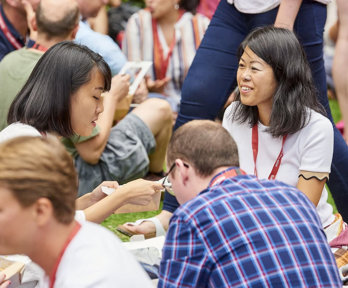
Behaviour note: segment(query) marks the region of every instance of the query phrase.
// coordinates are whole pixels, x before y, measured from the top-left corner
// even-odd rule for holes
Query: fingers
[[[163,188],[162,184],[157,182],[153,182],[152,185],[152,187],[156,193],[159,192],[160,192],[164,189]]]
[[[0,288],[5,288],[9,286],[11,282],[9,281],[2,282],[5,280],[6,276],[5,274],[0,272]]]
[[[21,0],[21,2],[27,14],[27,16],[31,16],[35,15],[34,9],[33,8],[31,4],[28,0]]]
[[[30,37],[32,40],[36,40],[37,36],[37,31],[35,23],[35,12],[30,2],[26,0],[21,0],[21,2],[26,12],[26,15],[28,27],[30,31]]]
[[[130,81],[130,75],[128,74],[122,74],[118,75],[114,76],[114,77],[118,76],[124,81]]]
[[[104,181],[97,187],[105,186],[111,188],[117,189],[119,186],[118,182],[116,181]]]

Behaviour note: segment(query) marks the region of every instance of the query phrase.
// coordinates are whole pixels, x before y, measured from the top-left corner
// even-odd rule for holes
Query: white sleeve
[[[143,60],[141,56],[141,44],[140,17],[138,13],[136,13],[131,16],[128,21],[126,28],[122,46],[122,49],[128,60],[129,61],[139,61]]]
[[[75,220],[81,223],[86,221],[86,219],[85,214],[83,210],[76,210],[75,213]]]
[[[332,159],[333,155],[333,143],[334,139],[333,134],[333,128],[331,122],[327,118],[316,113],[312,113],[312,119],[310,123],[305,127],[301,130],[300,155],[300,165],[299,169],[303,171],[318,172],[330,172]]]

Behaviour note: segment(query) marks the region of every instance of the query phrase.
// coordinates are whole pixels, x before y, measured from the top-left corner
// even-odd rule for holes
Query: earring
[[[175,10],[178,10],[179,8],[179,4],[175,4],[174,6]]]

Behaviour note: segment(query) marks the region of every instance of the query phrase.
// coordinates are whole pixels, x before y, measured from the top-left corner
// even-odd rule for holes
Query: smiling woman
[[[347,245],[348,241],[343,235],[348,233],[347,227],[339,214],[333,215],[333,207],[327,202],[328,194],[325,185],[329,175],[333,152],[333,129],[331,123],[325,116],[324,108],[318,103],[310,69],[303,49],[293,32],[286,29],[268,26],[257,29],[250,33],[240,46],[240,54],[239,65],[237,73],[238,90],[235,100],[227,109],[224,116],[223,124],[237,143],[239,153],[240,167],[249,174],[254,174],[260,179],[278,180],[296,187],[304,193],[316,207],[329,242],[334,248]],[[340,234],[340,244],[334,239]]]

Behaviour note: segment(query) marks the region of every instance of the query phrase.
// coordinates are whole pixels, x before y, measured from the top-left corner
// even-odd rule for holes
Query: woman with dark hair
[[[79,190],[84,194],[94,189],[94,191],[79,198],[77,202],[78,209],[84,210],[84,214],[78,212],[79,217],[95,222],[100,222],[124,204],[146,205],[151,201],[154,195],[161,190],[161,185],[149,181],[141,180],[132,181],[118,188],[118,182],[101,182],[107,180],[116,180],[108,170],[108,158],[115,167],[124,167],[117,153],[124,157],[129,149],[134,155],[139,156],[139,161],[148,161],[145,145],[151,146],[145,141],[155,144],[155,140],[149,127],[140,117],[135,115],[128,116],[123,120],[127,124],[120,123],[111,129],[95,132],[98,119],[98,124],[106,118],[103,105],[103,96],[105,106],[113,120],[115,104],[119,98],[128,94],[128,82],[129,76],[116,76],[111,80],[110,70],[103,58],[86,47],[67,41],[52,46],[39,60],[28,80],[11,105],[8,117],[9,126],[0,132],[0,142],[20,136],[45,136],[49,134],[55,134],[60,137],[91,138],[85,142],[93,141],[102,134],[108,148],[102,147],[104,149],[98,165],[84,165],[80,171],[82,160],[80,156],[75,156],[75,165],[79,174]],[[96,170],[102,172],[103,178],[96,174],[88,180],[93,181],[93,187],[89,187],[86,183],[81,181],[81,171],[85,173],[87,169],[94,172]],[[108,196],[102,192],[102,184],[117,191]],[[139,127],[138,138],[133,138],[132,126],[134,130]],[[82,152],[93,154],[93,149],[89,148]],[[131,157],[125,161],[130,165],[134,164]],[[77,151],[82,151],[78,146],[87,143],[76,143]],[[108,93],[102,94],[111,88]],[[140,158],[142,154],[146,159]],[[117,147],[122,151],[116,151]],[[170,116],[168,121],[170,125]]]
[[[323,35],[327,12],[327,6],[332,0],[269,0],[265,1],[253,0],[221,0],[219,4],[193,61],[182,89],[182,99],[175,129],[187,122],[194,119],[215,119],[236,86],[235,78],[238,64],[237,51],[240,44],[249,33],[255,28],[273,24],[277,27],[283,27],[294,31],[303,47],[310,65],[315,85],[318,91],[318,99],[323,106],[334,128],[334,151],[330,178],[328,184],[338,210],[347,223],[348,221],[348,194],[348,146],[335,126],[332,117],[328,100],[326,78],[323,54],[324,39]],[[167,194],[162,208],[172,212],[178,207],[173,197]]]
[[[89,136],[92,132],[99,114],[103,111],[102,93],[109,90],[111,86],[111,73],[109,67],[100,55],[93,52],[85,47],[77,45],[70,41],[66,41],[56,45],[47,51],[39,60],[27,81],[14,100],[9,110],[8,117],[8,124],[13,124],[3,131],[7,133],[14,131],[14,127],[20,127],[24,125],[29,125],[41,133],[55,133],[64,137],[71,137],[76,133],[81,136]],[[90,90],[86,90],[87,86]]]
[[[53,133],[64,136],[62,140],[68,150],[75,159],[75,165],[79,174],[79,191],[80,195],[92,190],[104,180],[118,180],[121,184],[145,176],[147,172],[162,172],[166,148],[170,138],[172,121],[170,113],[170,108],[167,102],[159,99],[150,99],[135,109],[116,125],[112,126],[118,103],[128,94],[129,86],[129,75],[116,75],[111,79],[110,69],[101,56],[82,46],[67,41],[55,45],[42,56],[32,72],[28,80],[13,102],[9,110],[8,119],[9,126],[1,132],[0,137],[9,138],[13,133],[21,135],[26,131],[30,134]]]
[[[200,0],[145,0],[147,9],[143,9],[133,15],[128,21],[122,48],[129,61],[153,61],[153,66],[147,84],[148,92],[160,93],[169,101],[174,112],[177,112],[181,96],[181,90],[183,82],[203,36],[209,23],[209,19],[203,15],[195,14],[197,6],[199,5]]]
[[[332,206],[327,202],[328,194],[324,186],[329,176],[333,152],[333,129],[330,121],[326,118],[324,108],[318,103],[309,65],[304,52],[294,33],[286,29],[268,26],[254,30],[241,44],[239,54],[239,63],[237,73],[238,92],[233,103],[227,109],[224,116],[223,125],[230,133],[238,145],[240,167],[249,174],[254,174],[261,179],[265,178],[278,180],[297,187],[311,200],[316,207],[329,242],[332,247],[348,245],[348,230],[340,215],[334,216]],[[344,243],[339,243],[334,239],[341,234],[341,239]]]

